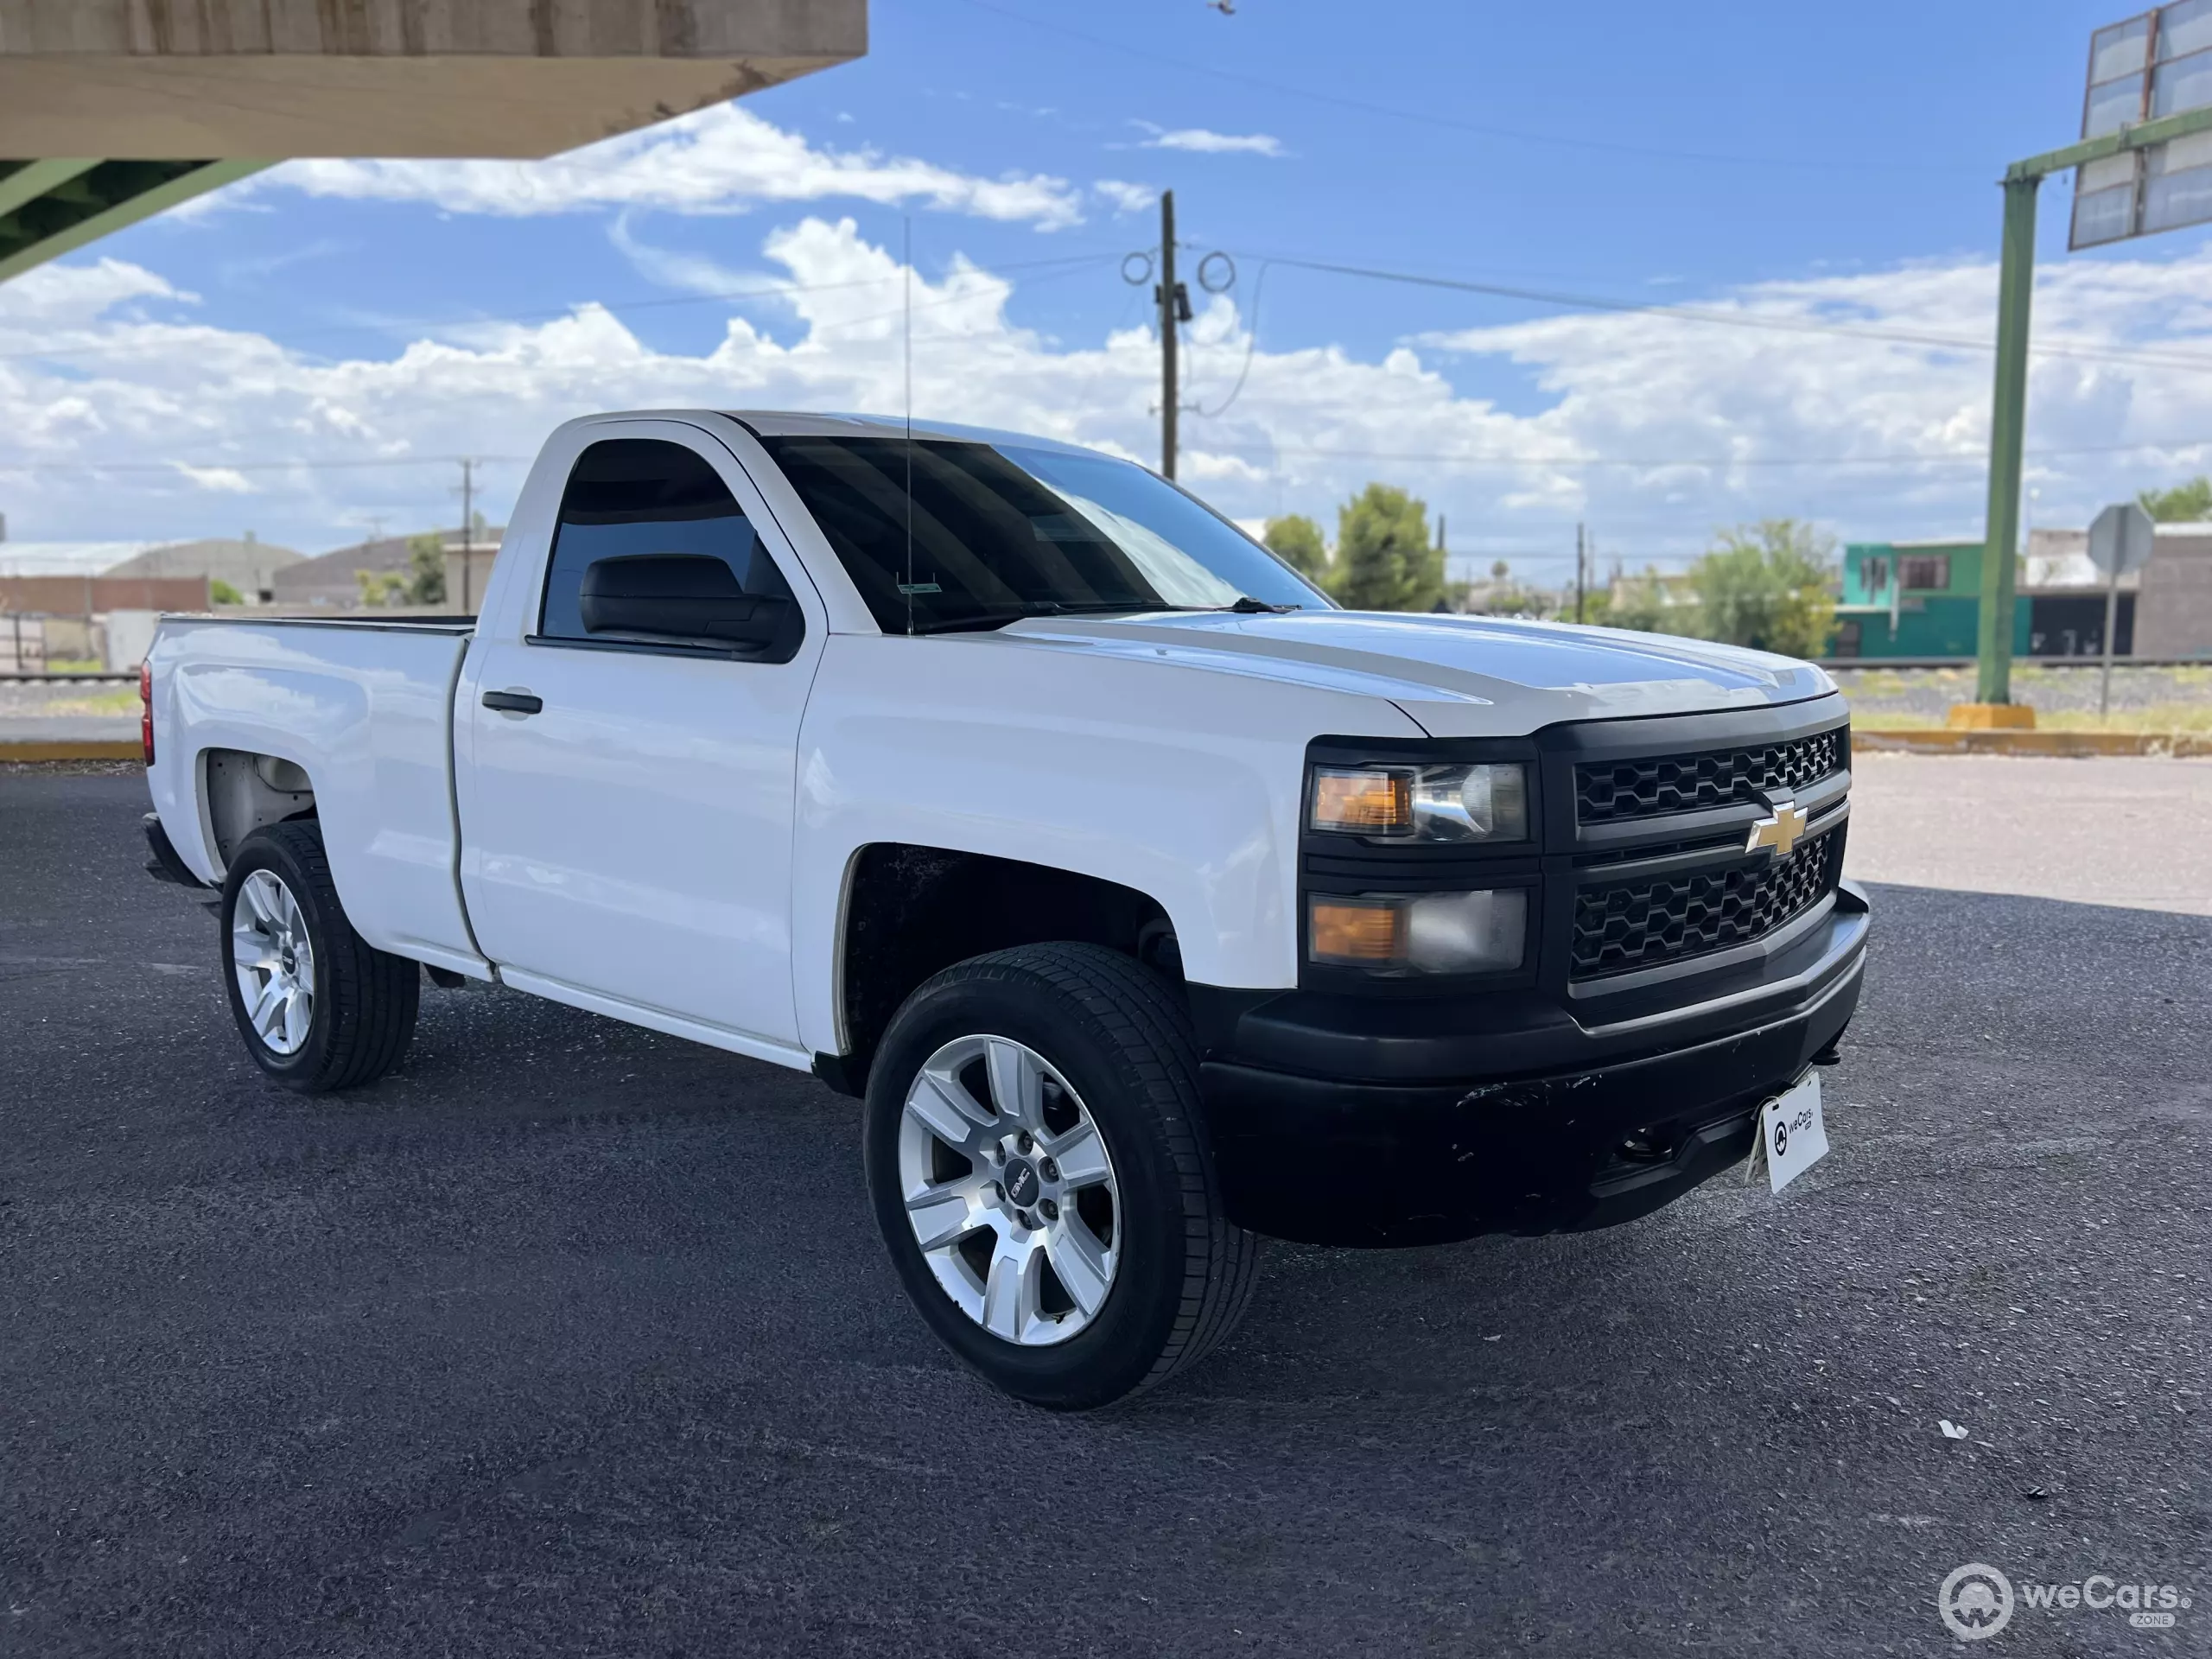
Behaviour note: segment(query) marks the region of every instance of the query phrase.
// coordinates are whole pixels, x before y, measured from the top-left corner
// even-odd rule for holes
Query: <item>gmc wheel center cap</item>
[[[1008,1199],[1018,1207],[1026,1208],[1035,1202],[1040,1194],[1041,1182],[1034,1166],[1027,1160],[1018,1157],[1010,1159],[1006,1165],[1003,1184]]]

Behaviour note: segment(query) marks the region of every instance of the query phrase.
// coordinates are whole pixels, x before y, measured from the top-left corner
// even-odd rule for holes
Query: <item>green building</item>
[[[1977,652],[1983,545],[1979,540],[1848,543],[1844,550],[1833,655],[1839,658],[1973,658]],[[2104,596],[2083,555],[2072,551],[2063,563],[2081,568],[2062,569],[2059,555],[2041,557],[2041,543],[2087,543],[2082,532],[2036,532],[2032,535],[2014,607],[2012,652],[2018,657],[2095,654],[2102,650]],[[2115,652],[2124,656],[2132,651],[2135,601],[2132,580],[2120,594],[2115,628]]]

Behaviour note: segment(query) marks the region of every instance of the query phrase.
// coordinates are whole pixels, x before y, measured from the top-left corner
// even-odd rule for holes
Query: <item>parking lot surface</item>
[[[1385,1254],[1271,1246],[1251,1316],[1230,1344],[1189,1377],[1104,1414],[1056,1418],[997,1397],[941,1351],[904,1300],[864,1211],[854,1105],[804,1077],[489,988],[431,991],[404,1070],[358,1095],[306,1101],[267,1086],[246,1060],[223,1006],[213,922],[192,896],[141,874],[139,779],[22,769],[0,791],[0,1651],[14,1654],[731,1654],[1955,1652],[1934,1599],[1952,1567],[1981,1560],[2024,1584],[2104,1574],[2190,1592],[2174,1629],[2138,1630],[2118,1611],[2019,1610],[1989,1654],[2202,1653],[2212,1647],[2208,1157],[2212,1141],[2212,918],[1927,887],[1880,887],[1868,995],[1827,1087],[1833,1154],[1778,1198],[1732,1172],[1657,1216],[1608,1232]]]

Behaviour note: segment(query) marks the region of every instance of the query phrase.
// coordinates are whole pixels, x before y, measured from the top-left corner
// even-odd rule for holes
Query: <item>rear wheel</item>
[[[1089,944],[1045,944],[999,952],[954,966],[922,986],[899,1011],[871,1071],[866,1122],[867,1171],[880,1227],[910,1295],[938,1338],[1006,1393],[1064,1410],[1100,1406],[1157,1382],[1199,1358],[1231,1329],[1250,1296],[1257,1242],[1224,1220],[1202,1129],[1195,1056],[1183,1007],[1160,977],[1125,956]]]
[[[353,928],[337,896],[317,823],[302,820],[264,827],[245,839],[226,873],[221,905],[224,965],[231,1007],[250,1054],[266,1074],[286,1087],[309,1093],[367,1084],[397,1065],[411,1039],[418,1007],[419,964],[369,946]]]

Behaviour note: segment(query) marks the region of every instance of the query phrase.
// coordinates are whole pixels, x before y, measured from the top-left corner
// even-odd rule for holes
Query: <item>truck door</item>
[[[791,980],[790,882],[797,735],[826,620],[805,575],[734,459],[709,434],[681,423],[639,421],[595,426],[569,472],[542,566],[518,567],[489,633],[480,631],[461,692],[474,706],[455,712],[468,737],[459,760],[463,891],[480,949],[519,988],[768,1057],[790,1059],[798,1030]],[[798,607],[772,648],[586,626],[608,577],[585,578],[599,561],[675,555],[719,559],[741,594]]]

